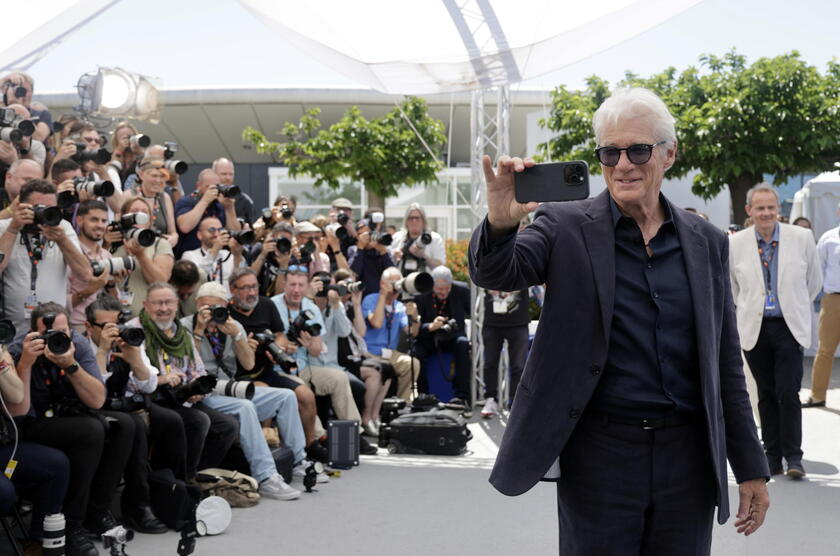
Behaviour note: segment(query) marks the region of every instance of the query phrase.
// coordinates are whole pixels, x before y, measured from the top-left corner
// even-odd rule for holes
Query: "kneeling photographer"
[[[300,497],[300,491],[289,486],[277,472],[276,466],[263,434],[261,420],[275,419],[284,442],[294,453],[296,469],[303,473],[308,464],[305,459],[305,440],[294,392],[286,389],[259,386],[255,387],[253,382],[235,380],[238,365],[247,370],[253,370],[255,363],[255,351],[250,347],[244,327],[231,317],[228,306],[231,296],[228,289],[217,282],[207,282],[200,287],[197,294],[198,313],[182,318],[181,324],[192,331],[194,342],[208,375],[217,378],[216,386],[203,400],[203,405],[236,417],[238,421],[240,445],[249,464],[252,476],[259,481],[261,494],[274,498],[289,500]]]
[[[149,443],[156,445],[155,457],[151,464],[152,469],[169,468],[178,479],[185,480],[186,456],[186,435],[181,417],[173,411],[151,402],[151,394],[156,390],[158,370],[153,367],[145,351],[145,334],[141,328],[122,325],[122,305],[114,297],[102,296],[86,308],[86,330],[99,367],[104,370],[107,399],[104,405],[107,409],[124,412],[134,420],[136,432],[130,457],[124,476],[125,486],[121,499],[123,519],[130,528],[142,533],[164,533],[168,529],[153,513],[150,504],[150,492],[148,479],[149,463]]]
[[[439,266],[431,272],[434,284],[433,291],[415,297],[421,324],[420,334],[414,348],[414,354],[421,362],[420,390],[428,393],[428,359],[432,354],[445,352],[453,355],[455,364],[454,393],[453,403],[468,405],[470,396],[470,380],[471,370],[470,343],[466,335],[465,320],[470,314],[470,293],[468,288],[453,283],[452,272],[446,266]]]
[[[118,526],[110,511],[114,495],[128,460],[135,432],[134,421],[126,413],[99,410],[105,402],[106,393],[95,357],[86,338],[70,330],[68,314],[65,308],[55,303],[44,303],[37,306],[31,316],[29,332],[19,336],[9,348],[25,386],[25,401],[31,401],[30,416],[22,427],[24,439],[62,450],[70,461],[71,473],[64,505],[68,554],[96,555],[98,551],[88,539],[82,525],[97,536]]]

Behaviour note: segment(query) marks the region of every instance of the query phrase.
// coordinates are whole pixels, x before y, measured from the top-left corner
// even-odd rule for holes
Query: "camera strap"
[[[63,378],[65,374],[63,370],[59,369],[53,364],[45,365],[43,361],[40,366],[40,372],[42,379],[48,390],[49,402],[49,409],[45,411],[45,417],[51,417],[56,416],[59,407],[62,400],[65,396],[59,383]]]
[[[37,238],[26,233],[22,233],[22,241],[25,247],[31,266],[30,285],[32,299],[36,297],[36,288],[38,273],[37,267],[41,259],[41,255],[36,254],[36,249],[44,244]],[[34,309],[33,306],[30,310]]]

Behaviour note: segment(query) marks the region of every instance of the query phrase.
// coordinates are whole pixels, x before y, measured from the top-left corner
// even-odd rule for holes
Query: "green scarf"
[[[160,358],[160,351],[164,350],[171,358],[192,358],[194,354],[194,347],[192,337],[189,330],[180,324],[178,320],[174,321],[176,329],[174,335],[170,337],[158,327],[145,310],[141,310],[139,317],[146,335],[145,343],[147,356],[156,364]]]

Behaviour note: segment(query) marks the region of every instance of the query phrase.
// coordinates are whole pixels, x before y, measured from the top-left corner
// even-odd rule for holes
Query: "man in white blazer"
[[[803,372],[803,350],[811,345],[811,307],[823,284],[813,234],[807,229],[778,222],[779,198],[776,189],[766,184],[759,184],[748,191],[746,210],[755,225],[730,236],[730,274],[741,346],[757,385],[762,438],[771,474],[783,474],[782,458],[787,464],[787,476],[794,478],[804,477],[801,443],[802,432],[799,393]]]

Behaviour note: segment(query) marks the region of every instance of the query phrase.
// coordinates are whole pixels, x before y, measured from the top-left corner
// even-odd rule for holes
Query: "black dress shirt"
[[[633,219],[622,214],[611,198],[610,202],[615,230],[615,300],[607,362],[604,373],[589,405],[590,410],[616,415],[648,418],[660,417],[678,411],[699,411],[701,406],[697,343],[692,302],[682,251],[669,203],[659,197],[665,212],[665,221],[649,243],[653,255],[648,257],[641,231]]]

